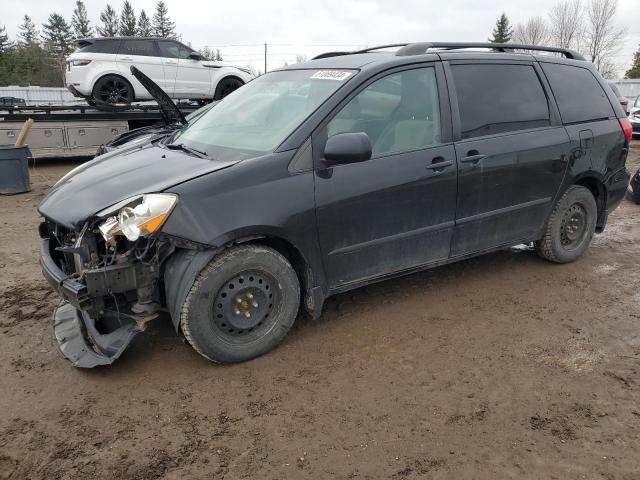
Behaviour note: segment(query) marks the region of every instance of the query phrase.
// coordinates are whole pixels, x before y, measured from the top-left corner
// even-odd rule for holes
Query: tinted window
[[[94,43],[81,47],[77,50],[78,52],[97,53],[103,53],[114,54],[118,53],[118,47],[120,43],[120,39],[116,40],[96,40]]]
[[[123,55],[151,56],[157,56],[153,41],[147,40],[123,40],[119,53]]]
[[[603,89],[595,77],[588,69],[567,65],[542,63],[541,65],[548,79],[559,107],[563,123],[572,123],[581,122],[604,118],[614,115],[614,111]]]
[[[541,84],[533,67],[528,65],[486,64],[470,64],[466,65],[453,65],[452,69],[458,100],[462,129],[462,139],[545,126],[550,125],[547,99]]]
[[[370,138],[373,148],[373,156],[416,150],[440,143],[440,116],[435,73],[433,68],[421,68],[393,74],[376,81],[367,87],[351,100],[327,125],[327,136],[348,132],[366,132]]]
[[[191,50],[180,44],[176,42],[162,40],[158,42],[161,57],[187,59],[191,51]]]

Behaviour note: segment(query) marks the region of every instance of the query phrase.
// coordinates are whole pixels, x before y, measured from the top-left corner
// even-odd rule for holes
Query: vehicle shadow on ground
[[[416,294],[425,296],[425,309],[429,304],[429,295],[437,296],[442,292],[452,288],[462,290],[478,281],[490,282],[512,268],[553,267],[553,265],[540,259],[532,248],[527,246],[520,246],[446,265],[382,281],[330,297],[325,302],[322,315],[316,320],[312,320],[304,313],[300,313],[293,327],[282,343],[292,342],[302,348],[302,341],[317,334],[317,328],[328,328],[339,322],[347,322],[343,326],[348,329],[349,323],[358,323],[364,320],[360,314],[402,301]],[[168,314],[163,314],[151,324],[146,331],[138,335],[119,360],[107,369],[94,369],[87,372],[109,372],[110,376],[136,369],[151,355],[168,362],[194,361],[194,366],[206,366],[211,364],[194,352],[181,335],[177,336],[172,322]],[[235,365],[214,365],[218,368],[233,368]],[[278,348],[266,355],[278,355]]]

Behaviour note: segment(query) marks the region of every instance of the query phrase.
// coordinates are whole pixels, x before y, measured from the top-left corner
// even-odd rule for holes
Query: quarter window
[[[541,65],[549,81],[559,108],[563,123],[576,123],[589,121],[616,116],[604,90],[593,74],[588,69],[560,64],[542,63]]]
[[[466,64],[451,66],[455,85],[461,122],[462,139],[546,126],[550,125],[548,102],[540,81],[533,67],[529,65],[497,64]]]
[[[148,40],[123,40],[122,45],[119,53],[122,55],[151,56],[157,56],[154,46],[153,42]]]
[[[327,125],[327,133],[328,137],[341,133],[352,132],[364,132],[368,134],[373,148],[373,156],[380,156],[425,148],[439,143],[441,131],[437,88],[434,68],[428,67],[399,72],[385,77],[374,82],[353,98]]]

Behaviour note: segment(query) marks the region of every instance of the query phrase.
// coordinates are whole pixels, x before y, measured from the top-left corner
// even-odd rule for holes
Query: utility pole
[[[267,73],[267,44],[265,41],[264,46],[264,73]]]

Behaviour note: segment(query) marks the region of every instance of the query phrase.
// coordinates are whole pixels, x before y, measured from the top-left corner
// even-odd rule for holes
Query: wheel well
[[[94,82],[91,92],[91,96],[94,97],[94,91],[98,82],[104,78],[114,76],[112,77],[117,77],[121,79],[127,83],[131,89],[131,90],[133,94],[133,100],[135,100],[135,90],[133,86],[129,80],[125,77],[119,74],[109,73],[106,74],[101,76]]]
[[[585,187],[591,192],[595,199],[598,211],[598,218],[596,224],[596,231],[601,231],[605,220],[606,220],[606,191],[604,186],[601,181],[593,177],[584,177],[575,182],[575,184]]]
[[[275,250],[284,256],[292,266],[299,280],[300,284],[301,300],[303,300],[313,287],[313,274],[310,266],[303,255],[294,245],[287,241],[280,238],[272,237],[259,237],[236,242],[242,244],[257,244],[266,246]],[[301,302],[304,304],[307,302]]]
[[[214,96],[217,100],[218,94],[218,89],[222,82],[227,79],[233,79],[237,80],[243,84],[244,85],[245,83],[241,78],[235,75],[226,75],[218,80],[217,84],[215,89]]]

